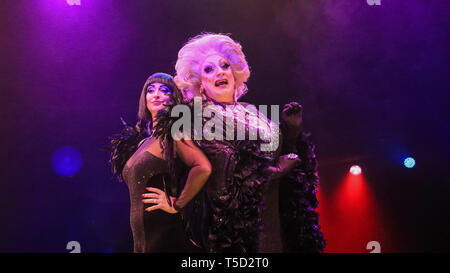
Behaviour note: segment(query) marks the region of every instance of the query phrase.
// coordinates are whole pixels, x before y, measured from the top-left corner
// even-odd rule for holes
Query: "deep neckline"
[[[151,152],[146,149],[143,153],[148,153],[153,157],[163,161],[167,161],[165,159],[158,156],[157,156]],[[151,137],[152,136],[147,136],[149,137],[145,138],[141,145],[138,147],[141,147],[145,145],[143,144],[147,144],[146,143]],[[153,140],[156,141],[157,141],[157,139]],[[146,148],[148,148],[147,146]],[[150,144],[151,146],[151,143]]]
[[[163,161],[165,162],[167,161],[163,158],[157,156],[150,152],[151,151],[145,150],[144,153],[147,153],[151,156],[155,158],[161,160],[159,161]]]
[[[159,157],[150,152],[151,151],[146,150],[144,151],[143,152],[144,156],[146,153],[150,155],[150,157],[152,157],[156,159],[165,163],[168,162],[163,158]],[[133,164],[129,165],[128,162],[127,162],[124,167],[125,170],[125,168],[127,169],[131,169],[133,167],[134,163],[133,161]]]

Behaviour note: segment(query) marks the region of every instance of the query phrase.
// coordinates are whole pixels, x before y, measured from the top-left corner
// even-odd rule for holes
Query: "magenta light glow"
[[[81,0],[66,0],[67,4],[71,6],[75,5],[80,6],[81,4]]]

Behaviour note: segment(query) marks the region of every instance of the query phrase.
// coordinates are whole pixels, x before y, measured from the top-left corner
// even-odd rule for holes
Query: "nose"
[[[161,92],[158,88],[157,90],[156,90],[151,94],[153,98],[157,99],[160,98],[162,93]]]
[[[225,71],[225,69],[221,67],[219,67],[217,74],[217,76],[221,76],[224,75]]]

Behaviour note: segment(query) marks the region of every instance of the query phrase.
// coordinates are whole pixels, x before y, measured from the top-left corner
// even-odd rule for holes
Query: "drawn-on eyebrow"
[[[211,62],[209,62],[205,64],[204,67],[205,68],[209,66],[215,66],[215,64]]]

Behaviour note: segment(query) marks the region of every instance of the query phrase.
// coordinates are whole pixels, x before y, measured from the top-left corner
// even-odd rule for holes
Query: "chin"
[[[232,100],[233,96],[233,93],[235,93],[231,90],[232,91],[226,90],[218,90],[218,92],[216,92],[216,96],[214,97],[221,98],[225,98],[230,97]]]
[[[148,108],[149,112],[153,112],[156,113],[161,110],[165,108],[163,107],[153,107],[149,109]]]

